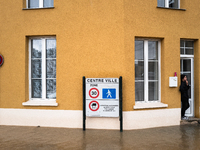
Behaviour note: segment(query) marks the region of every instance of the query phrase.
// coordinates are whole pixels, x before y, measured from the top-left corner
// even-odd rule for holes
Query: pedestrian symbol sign
[[[116,89],[102,89],[102,94],[103,92],[102,98],[105,99],[116,99]]]

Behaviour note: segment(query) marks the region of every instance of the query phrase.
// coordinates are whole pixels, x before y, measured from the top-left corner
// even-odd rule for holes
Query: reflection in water
[[[192,128],[191,125],[188,125],[180,126],[181,139],[180,143],[181,143],[182,148],[186,149],[186,148],[190,149],[194,150],[192,149],[196,150],[200,149],[200,127],[197,123],[196,125],[192,125]]]
[[[186,150],[190,149],[192,150],[196,150],[200,149],[200,124],[189,124],[191,125],[186,125],[167,127],[147,129],[137,130],[126,130],[122,132],[118,130],[95,130],[87,129],[84,131],[81,129],[52,128],[36,127],[14,127],[0,126],[0,150],[9,149],[13,149],[14,146],[17,149],[42,149],[55,150],[59,149],[86,150],[95,150],[93,149],[102,150],[134,150],[132,149],[141,150]]]

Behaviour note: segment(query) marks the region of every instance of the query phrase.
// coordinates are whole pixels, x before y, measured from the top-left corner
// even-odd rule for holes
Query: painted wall
[[[0,53],[5,57],[5,63],[0,69],[0,108],[38,109],[73,110],[82,110],[82,76],[91,77],[123,77],[123,98],[124,102],[123,107],[123,111],[133,111],[133,107],[135,103],[134,62],[134,44],[135,38],[161,38],[161,101],[169,106],[165,109],[180,108],[180,97],[179,88],[169,88],[169,77],[174,75],[174,72],[178,72],[178,78],[180,74],[180,38],[191,39],[195,39],[195,90],[196,116],[199,116],[199,88],[200,84],[199,75],[199,60],[200,56],[199,49],[200,30],[199,21],[197,17],[200,12],[199,7],[199,0],[195,0],[191,1],[181,0],[181,7],[187,11],[157,8],[157,0],[100,0],[54,0],[55,9],[46,9],[28,10],[24,9],[24,0],[18,0],[14,4],[12,0],[0,0]],[[57,40],[57,97],[58,107],[28,107],[22,106],[23,102],[28,101],[29,97],[28,82],[28,37],[33,36],[45,36],[47,35],[55,35]]]

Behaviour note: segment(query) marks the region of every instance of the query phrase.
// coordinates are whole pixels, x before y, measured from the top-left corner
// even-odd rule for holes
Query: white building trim
[[[82,128],[82,111],[72,110],[52,110],[30,109],[4,109],[0,108],[0,125],[24,126],[32,126],[51,127],[55,127],[76,128]],[[153,110],[131,111],[127,111],[123,112],[123,129],[126,130],[138,129],[158,127],[167,126],[180,125],[180,118],[181,118],[180,114],[181,108],[176,108],[174,109],[161,109]],[[86,123],[86,129],[114,129],[119,130],[120,126],[119,118],[88,118],[87,116]]]

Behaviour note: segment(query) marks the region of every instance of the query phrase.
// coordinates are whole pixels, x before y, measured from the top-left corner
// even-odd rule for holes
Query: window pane
[[[157,101],[158,99],[158,82],[149,82],[148,89],[149,87],[148,91],[149,93],[148,92],[149,97],[149,101]]]
[[[184,75],[186,75],[188,82],[189,85],[191,85],[191,73],[184,73]],[[191,88],[189,88],[188,93],[189,98],[191,98]]]
[[[158,7],[165,7],[165,0],[157,0],[157,3]]]
[[[46,82],[46,94],[47,92],[46,96],[47,98],[52,99],[56,99],[56,79],[47,79]]]
[[[193,49],[187,49],[186,47],[185,52],[185,54],[192,55],[194,54]]]
[[[46,72],[46,77],[49,78],[56,78],[56,60],[54,59],[48,59],[46,62],[46,66],[47,64],[46,69],[47,67]]]
[[[181,59],[180,62],[180,69],[182,73],[183,70],[183,59]]]
[[[28,3],[28,8],[39,8],[39,0],[29,0]]]
[[[135,80],[144,80],[144,62],[142,61],[135,61]]]
[[[31,62],[31,74],[32,78],[42,78],[42,60],[40,59],[32,59]]]
[[[185,41],[185,47],[193,47],[193,41]]]
[[[157,42],[153,41],[149,41],[148,44],[148,59],[151,60],[158,60],[158,46]]]
[[[181,54],[190,55],[194,55],[194,41],[181,40],[180,44],[181,48],[180,50]]]
[[[180,54],[184,54],[184,48],[181,48],[180,50]]]
[[[184,47],[184,40],[181,40],[180,43],[180,47]]]
[[[187,59],[189,60],[183,60],[183,71],[189,71],[190,73],[191,69],[191,60]]]
[[[47,40],[46,41],[46,57],[49,58],[56,58],[56,40],[54,39],[49,39]]]
[[[31,40],[31,58],[41,58],[42,56],[42,40]]]
[[[144,82],[135,82],[135,101],[144,101]]]
[[[33,79],[32,82],[32,98],[42,98],[42,80],[40,79]]]
[[[135,41],[135,60],[144,60],[144,42],[142,41]]]
[[[148,62],[148,79],[151,80],[158,80],[158,62]]]
[[[169,7],[172,8],[178,8],[178,0],[169,0]]]
[[[54,0],[44,0],[44,7],[53,7],[54,5]]]

